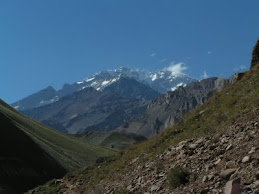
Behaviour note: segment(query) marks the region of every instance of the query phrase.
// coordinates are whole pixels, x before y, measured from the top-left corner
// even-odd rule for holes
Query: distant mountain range
[[[98,91],[103,91],[107,87],[115,83],[119,80],[123,78],[131,78],[147,86],[160,93],[164,93],[168,91],[172,91],[181,86],[185,86],[194,81],[198,81],[196,79],[188,77],[187,75],[183,74],[176,75],[170,71],[166,69],[154,72],[149,72],[132,69],[125,67],[121,67],[114,70],[104,70],[81,81],[76,82],[72,84],[65,84],[61,89],[57,91],[52,87],[50,86],[38,92],[27,97],[12,104],[15,109],[22,111],[46,105],[58,101],[62,98],[66,96],[87,88],[92,87]],[[152,97],[145,96],[144,99],[151,99]],[[134,98],[138,98],[138,96],[134,96]]]
[[[82,81],[70,85],[66,83],[61,90],[55,91],[51,86],[13,104],[13,106],[24,114],[40,122],[65,133],[69,133],[73,134],[78,133],[83,135],[90,131],[97,131],[108,132],[113,130],[122,131],[126,133],[134,133],[149,138],[158,133],[167,127],[175,124],[184,114],[202,104],[212,95],[223,88],[230,81],[219,78],[212,78],[200,81],[191,78],[185,75],[181,75],[175,76],[170,70],[162,70],[154,73],[135,70],[123,67],[113,70],[106,70],[96,74]]]

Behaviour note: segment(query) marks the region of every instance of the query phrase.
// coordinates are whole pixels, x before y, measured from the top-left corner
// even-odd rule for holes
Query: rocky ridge
[[[159,133],[166,128],[172,126],[183,117],[184,114],[197,107],[201,105],[211,97],[215,93],[220,91],[229,83],[229,79],[217,78],[209,78],[196,82],[191,82],[188,86],[184,87],[180,87],[174,91],[169,92],[151,101],[148,105],[148,107],[144,114],[133,118],[122,125],[116,130],[135,133],[149,138]]]

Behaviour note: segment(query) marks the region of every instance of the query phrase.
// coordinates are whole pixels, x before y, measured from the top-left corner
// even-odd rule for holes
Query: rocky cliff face
[[[258,39],[253,49],[252,54],[251,64],[250,67],[252,67],[258,63],[259,63],[259,39]]]
[[[210,79],[203,80],[199,82],[194,82],[185,87],[180,87],[176,90],[172,92],[168,92],[160,97],[150,102],[146,111],[143,115],[134,118],[117,129],[119,130],[136,133],[149,138],[160,132],[164,129],[175,124],[183,115],[193,109],[202,104],[214,93],[223,89],[229,81],[222,78],[208,78]]]

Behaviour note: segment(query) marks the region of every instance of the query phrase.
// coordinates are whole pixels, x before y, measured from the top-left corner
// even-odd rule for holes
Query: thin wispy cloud
[[[156,53],[154,52],[150,54],[150,57],[155,57],[156,55]]]
[[[204,71],[201,78],[203,79],[207,79],[209,76],[206,71],[205,69]]]
[[[240,65],[240,66],[233,69],[234,72],[243,71],[247,69],[247,66],[243,65]]]
[[[247,68],[245,65],[241,65],[240,68],[241,69],[243,70]]]
[[[213,53],[210,51],[208,51],[207,54],[210,55]]]
[[[156,52],[152,52],[149,56],[153,58],[155,60],[160,63],[164,63],[169,60],[163,56],[159,56]]]
[[[188,69],[184,63],[182,62],[177,63],[173,62],[171,62],[170,66],[164,69],[171,72],[171,74],[175,76],[180,75],[184,75],[184,71]]]
[[[167,59],[165,58],[159,61],[162,63],[167,61]]]

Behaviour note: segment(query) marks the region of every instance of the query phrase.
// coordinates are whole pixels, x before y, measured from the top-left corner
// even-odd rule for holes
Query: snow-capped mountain
[[[101,90],[101,91],[106,87],[120,79],[122,77],[126,77],[133,78],[138,81],[149,86],[155,90],[161,93],[164,93],[168,91],[173,91],[179,87],[180,86],[185,86],[192,82],[197,80],[189,77],[185,74],[175,75],[170,71],[165,69],[155,72],[149,72],[132,69],[125,67],[120,67],[120,68],[113,70],[105,70],[76,83],[82,89],[86,88],[87,87],[93,87],[97,90]]]
[[[160,93],[164,93],[168,91],[173,91],[180,86],[185,86],[194,81],[198,80],[191,78],[184,74],[176,74],[172,71],[165,69],[159,71],[153,72],[143,71],[135,69],[131,69],[126,67],[122,67],[112,70],[104,70],[89,77],[81,81],[76,82],[72,84],[65,84],[61,89],[57,91],[51,86],[27,97],[19,101],[12,104],[12,106],[18,110],[25,110],[42,106],[53,103],[57,101],[63,97],[85,89],[86,88],[92,87],[98,91],[102,91],[106,88],[119,80],[123,78],[129,78],[134,79],[140,83],[148,86],[156,91]]]

